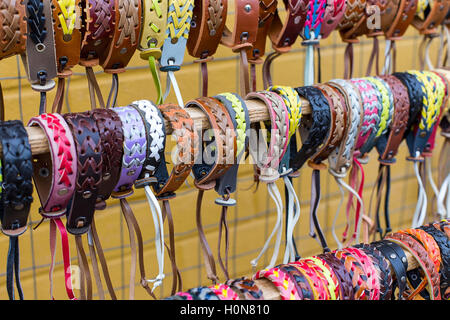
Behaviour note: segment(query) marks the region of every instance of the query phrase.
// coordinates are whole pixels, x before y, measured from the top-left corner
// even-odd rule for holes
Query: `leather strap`
[[[324,260],[316,256],[304,259],[303,260],[313,268],[320,277],[323,282],[327,285],[329,296],[329,300],[339,300],[339,296],[340,292],[339,282],[336,276],[332,270]]]
[[[110,196],[118,181],[121,169],[121,160],[123,156],[123,147],[124,135],[122,131],[122,123],[117,113],[110,109],[96,109],[92,111],[92,116],[96,123],[100,137],[100,141],[102,153],[102,179],[99,185],[97,200],[96,209],[104,209],[106,206],[105,202]]]
[[[44,217],[59,217],[65,213],[69,202],[73,195],[75,190],[77,171],[77,156],[75,144],[71,131],[64,119],[60,114],[46,113],[30,119],[28,126],[38,126],[43,129],[47,137],[50,152],[45,154],[33,155],[33,176],[35,187],[41,202],[40,214]]]
[[[330,297],[326,281],[322,278],[320,273],[318,269],[314,268],[314,264],[308,264],[305,260],[301,259],[299,261],[293,262],[289,264],[295,267],[308,279],[310,284],[310,288],[312,289],[313,293],[314,300],[329,300]]]
[[[322,259],[331,269],[335,275],[339,283],[340,294],[339,296],[340,300],[354,300],[354,292],[351,278],[348,272],[346,271],[345,266],[342,261],[337,258],[333,254],[328,253],[318,255],[318,257]]]
[[[342,0],[328,0],[325,8],[325,12],[323,18],[323,22],[321,28],[321,39],[325,39],[328,38],[332,31],[336,29],[336,28],[343,18],[346,11],[346,2],[348,1]]]
[[[291,281],[293,281],[297,288],[297,292],[300,296],[302,300],[314,300],[314,295],[313,290],[311,286],[309,278],[306,277],[304,273],[299,270],[296,266],[289,264],[283,264],[278,267],[291,277]]]
[[[395,233],[394,234],[390,234],[385,237],[386,240],[389,240],[398,244],[403,248],[412,254],[419,264],[424,273],[424,281],[428,283],[429,287],[429,291],[431,300],[440,300],[441,298],[439,283],[439,274],[425,249],[421,246],[419,242],[406,235]],[[422,286],[420,286],[413,291],[409,290],[404,294],[408,300],[414,299],[419,292],[422,291]]]
[[[397,13],[393,21],[387,31],[385,31],[385,35],[386,39],[393,40],[397,40],[401,38],[405,33],[414,18],[417,9],[417,5],[418,1],[416,0],[400,0],[399,6],[397,10]]]
[[[447,14],[450,7],[450,2],[445,0],[434,0],[428,2],[426,9],[422,11],[422,8],[418,7],[417,10],[418,11],[414,17],[411,23],[421,34],[428,35],[432,35],[437,33],[437,28],[444,20]]]
[[[321,91],[317,88],[311,86],[295,88],[299,95],[303,97],[309,101],[312,110],[311,115],[302,117],[303,121],[302,126],[300,126],[300,132],[302,139],[302,148],[292,155],[290,166],[294,172],[301,168],[306,161],[319,153],[323,148],[319,148],[328,136],[331,124],[331,113],[328,101]]]
[[[225,26],[223,32],[221,40],[221,44],[231,48],[233,52],[240,52],[240,95],[244,96],[250,92],[250,81],[248,69],[248,64],[246,52],[247,49],[252,48],[252,44],[256,41],[259,17],[259,1],[255,0],[243,1],[235,0],[235,9],[234,26],[232,30]]]
[[[83,113],[70,113],[62,115],[72,131],[78,156],[77,161],[77,175],[75,192],[66,212],[67,218],[66,226],[69,233],[79,236],[87,232],[92,221],[95,210],[95,205],[97,198],[102,175],[102,152],[99,132],[95,121],[92,117],[91,112],[88,111]]]
[[[139,32],[141,25],[141,2],[137,0],[114,0],[114,5],[115,11],[113,36],[107,50],[104,51],[102,56],[99,57],[99,61],[105,72],[115,74],[123,72],[128,64],[138,45],[139,36]]]

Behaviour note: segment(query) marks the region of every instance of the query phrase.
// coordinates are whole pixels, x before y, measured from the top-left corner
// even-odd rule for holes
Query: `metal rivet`
[[[178,42],[178,38],[172,38],[171,41],[172,44],[176,44]]]
[[[103,177],[104,182],[105,181],[110,179],[111,175],[110,173],[105,173]]]
[[[64,34],[63,36],[63,40],[66,42],[68,42],[72,40],[72,35],[70,34]]]
[[[394,131],[394,135],[395,133],[396,135],[400,133],[400,129],[398,128]]]
[[[301,18],[302,17],[298,16],[294,19],[294,24],[299,24],[301,22]]]
[[[401,280],[402,282],[406,282],[406,278],[403,276],[402,275]]]
[[[131,176],[135,174],[135,170],[131,170],[126,173],[128,174],[126,175]]]
[[[46,48],[46,46],[42,43],[38,43],[37,45],[36,43],[35,49],[36,47],[36,51],[41,52],[43,52]]]
[[[424,138],[427,134],[425,131],[423,131],[420,133],[420,137]]]
[[[216,34],[216,30],[215,29],[211,29],[213,30],[210,30],[210,36],[214,36]]]
[[[83,196],[84,199],[87,199],[91,197],[92,196],[92,192],[88,191],[84,191],[82,196]]]
[[[398,256],[396,254],[392,254],[389,256],[393,259],[394,259]]]
[[[127,53],[127,48],[123,47],[125,48],[123,48],[120,50],[120,54],[124,55],[125,54]]]
[[[103,42],[101,41],[103,40],[99,39],[94,42],[94,46],[98,46]]]
[[[48,177],[50,172],[49,172],[48,168],[44,167],[43,167],[39,169],[39,174],[40,176],[45,178]]]
[[[18,211],[23,209],[24,207],[24,206],[21,202],[19,205],[18,203],[15,207],[14,205],[14,209]]]
[[[252,8],[250,4],[248,4],[244,6],[244,10],[247,12],[250,12]]]
[[[406,263],[407,261],[406,257],[403,257],[402,260],[403,263]]]
[[[63,188],[61,189],[56,193],[61,196],[68,194],[66,193],[68,193],[68,189],[67,188]]]

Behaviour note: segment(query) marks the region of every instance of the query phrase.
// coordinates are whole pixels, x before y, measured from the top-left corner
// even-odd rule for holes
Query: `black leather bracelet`
[[[382,240],[377,242],[373,242],[372,245],[376,247],[386,259],[388,259],[394,271],[396,280],[392,286],[391,300],[395,299],[395,288],[398,286],[399,291],[398,296],[401,300],[406,289],[407,279],[407,272],[408,262],[405,254],[402,248],[397,244],[387,240]]]
[[[389,262],[383,255],[375,246],[368,244],[358,244],[353,247],[362,249],[371,259],[373,263],[379,270],[380,278],[379,276],[380,284],[380,300],[390,300],[392,293],[392,283],[393,283],[391,271],[389,267]]]
[[[294,88],[302,98],[303,97],[309,101],[311,109],[311,115],[302,117],[302,122],[300,127],[300,134],[302,137],[307,136],[307,138],[302,140],[302,147],[298,151],[291,150],[292,154],[291,155],[290,166],[293,170],[294,173],[301,168],[307,160],[319,151],[318,148],[326,139],[329,133],[331,124],[331,114],[328,102],[320,89],[312,86]]]
[[[0,141],[2,148],[1,168],[2,178],[0,190],[0,217],[2,228],[2,232],[10,238],[7,260],[6,277],[6,283],[8,295],[10,300],[14,300],[14,276],[19,299],[24,300],[20,279],[19,244],[18,237],[26,231],[28,218],[31,204],[33,200],[32,195],[33,190],[32,179],[33,168],[32,163],[32,155],[27,133],[21,121],[15,120],[10,121],[0,122]]]
[[[418,227],[431,235],[436,242],[439,247],[442,261],[440,271],[440,282],[441,292],[445,292],[450,285],[450,240],[445,233],[440,230],[436,228],[431,224],[429,225]]]

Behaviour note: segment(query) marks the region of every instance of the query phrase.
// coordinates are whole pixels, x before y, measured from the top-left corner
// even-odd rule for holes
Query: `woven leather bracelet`
[[[225,284],[227,285],[237,292],[241,296],[240,300],[264,300],[263,291],[258,287],[254,281],[248,278],[242,277],[243,278],[233,279],[227,280]]]
[[[231,289],[232,288],[225,284],[217,284],[209,287],[220,300],[240,300],[238,294]]]
[[[124,136],[122,130],[122,123],[117,113],[110,109],[96,109],[92,111],[92,116],[95,121],[99,131],[102,154],[102,179],[99,186],[98,197],[96,209],[104,208],[105,206],[104,201],[109,198],[119,179],[121,169],[123,153],[123,147]]]
[[[423,230],[432,236],[436,242],[439,247],[440,251],[442,264],[440,270],[440,286],[442,295],[444,299],[449,299],[449,292],[447,292],[450,285],[450,268],[449,270],[450,262],[450,241],[448,237],[445,232],[436,227],[432,224],[427,225],[419,227],[419,229]]]
[[[277,266],[291,277],[292,281],[296,283],[297,289],[298,294],[300,295],[302,300],[315,300],[314,293],[312,288],[311,279],[305,276],[306,275],[297,268],[297,267],[290,264],[286,264],[282,265]]]
[[[193,300],[220,300],[219,298],[211,288],[204,286],[200,287],[194,288],[189,289],[187,293],[191,296]]]
[[[400,0],[399,8],[398,8],[396,17],[392,23],[389,28],[385,33],[386,39],[393,40],[397,40],[403,36],[414,17],[417,7],[417,0]]]
[[[50,152],[45,154],[33,155],[33,176],[36,189],[41,202],[40,214],[44,217],[59,217],[65,213],[69,202],[72,197],[75,190],[77,170],[77,157],[75,143],[69,127],[61,115],[49,113],[45,113],[30,119],[28,126],[38,126],[42,128],[47,136]]]
[[[327,286],[330,300],[338,300],[339,298],[340,291],[338,279],[330,267],[319,257],[313,257],[309,258],[302,259],[307,263],[313,268],[322,280]]]
[[[374,267],[377,268],[377,273],[380,285],[380,293],[379,300],[390,300],[392,293],[392,285],[393,281],[390,267],[389,266],[389,262],[376,247],[369,244],[358,244],[353,247],[359,249],[365,252],[371,259]]]
[[[430,259],[425,249],[415,240],[409,236],[397,233],[392,234],[388,234],[385,239],[397,243],[405,249],[409,251],[416,259],[423,271],[425,279],[421,281],[428,281],[430,297],[433,300],[440,300],[441,298],[439,283],[439,274],[435,267],[434,263]],[[417,293],[416,289],[415,292],[407,292],[407,299],[414,298]]]
[[[326,253],[318,255],[319,259],[320,258],[330,267],[332,271],[335,275],[339,283],[340,294],[339,295],[340,300],[354,300],[354,293],[352,281],[350,275],[347,271],[343,262],[330,253]]]
[[[293,170],[295,172],[302,167],[305,162],[319,152],[318,147],[322,145],[328,135],[331,124],[331,112],[328,102],[325,97],[319,89],[314,87],[300,87],[295,89],[299,95],[307,99],[311,105],[312,111],[311,115],[301,117],[303,118],[302,126],[300,126],[300,133],[304,138],[307,134],[307,138],[302,139],[303,141],[301,149],[292,155],[290,166]]]
[[[259,271],[253,276],[253,280],[264,278],[266,278],[272,282],[276,286],[279,291],[282,300],[300,300],[300,297],[294,284],[294,283],[287,273],[286,273],[279,268],[275,267],[270,269],[264,269]]]
[[[92,117],[90,111],[83,113],[70,113],[62,115],[72,131],[78,156],[77,163],[77,176],[75,193],[67,212],[67,229],[71,234],[80,235],[87,232],[92,221],[95,210],[95,205],[97,198],[102,175],[102,152],[99,132],[96,124]]]
[[[22,1],[8,0],[0,2],[0,40],[0,60],[16,54],[22,54],[25,52],[27,23],[25,17],[25,5]]]
[[[298,261],[290,263],[290,265],[294,266],[301,272],[309,279],[310,286],[313,292],[314,300],[329,300],[329,294],[328,290],[327,285],[315,270],[307,263],[302,258]]]

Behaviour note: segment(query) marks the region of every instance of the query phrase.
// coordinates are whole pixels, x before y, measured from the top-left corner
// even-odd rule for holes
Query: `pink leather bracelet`
[[[357,248],[349,247],[349,248],[342,249],[346,251],[352,255],[361,264],[365,274],[367,277],[366,285],[367,283],[367,288],[370,292],[369,300],[380,300],[380,284],[378,272],[377,268],[373,264],[371,258],[363,251]]]
[[[238,294],[226,284],[217,284],[215,285],[209,286],[209,290],[210,288],[217,296],[220,300],[240,300]]]
[[[256,272],[256,273],[253,277],[254,280],[265,278],[269,280],[276,286],[279,291],[282,300],[299,300],[301,299],[298,293],[295,285],[292,281],[291,277],[287,273],[276,267],[273,268],[260,270]]]
[[[69,201],[72,197],[75,187],[75,183],[77,168],[77,158],[74,140],[69,128],[62,116],[56,113],[45,113],[30,119],[28,126],[38,126],[42,128],[46,135],[48,140],[50,153],[37,155],[33,155],[33,177],[37,192],[41,202],[42,207],[40,211],[41,215],[48,218],[62,216],[65,212]]]
[[[294,265],[296,267],[302,272],[309,278],[311,279],[312,287],[314,294],[314,300],[330,300],[330,295],[328,289],[326,285],[318,275],[316,271],[303,259],[295,262],[290,263],[290,265]]]

